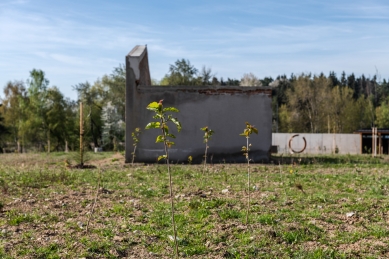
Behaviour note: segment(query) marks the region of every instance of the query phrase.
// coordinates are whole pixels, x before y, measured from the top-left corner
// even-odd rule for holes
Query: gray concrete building
[[[188,156],[192,156],[194,162],[202,162],[205,148],[203,141],[204,132],[199,129],[206,126],[215,131],[209,143],[208,160],[215,163],[222,162],[230,163],[246,161],[240,149],[246,144],[246,138],[238,135],[245,129],[246,121],[258,128],[259,134],[251,136],[250,141],[251,145],[250,157],[255,163],[269,160],[269,152],[272,142],[271,125],[272,127],[271,89],[264,87],[199,86],[151,86],[147,47],[138,45],[125,58],[126,68],[126,162],[132,162],[133,142],[131,134],[138,126],[142,131],[136,153],[136,162],[156,162],[158,157],[164,154],[164,148],[162,143],[155,143],[156,137],[161,132],[156,129],[144,130],[147,123],[154,121],[152,112],[146,109],[149,103],[163,99],[164,107],[174,106],[181,111],[173,115],[182,123],[182,130],[178,133],[175,127],[171,124],[172,133],[176,135],[175,144],[169,150],[170,160],[178,163],[187,162]]]

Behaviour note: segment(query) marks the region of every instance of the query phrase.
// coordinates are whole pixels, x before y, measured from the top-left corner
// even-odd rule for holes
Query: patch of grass
[[[41,170],[33,170],[27,173],[29,174],[22,173],[16,174],[14,179],[19,187],[24,188],[28,187],[31,188],[46,188],[50,185],[55,184],[60,184],[69,185],[74,183],[75,175],[68,171],[64,170],[45,170],[39,169]]]
[[[91,240],[88,238],[83,238],[81,241],[84,246],[87,247],[87,256],[90,257],[104,256],[106,258],[115,258],[115,256],[110,253],[111,248],[112,250],[113,244],[107,241],[101,241]]]
[[[58,259],[62,257],[58,254],[59,249],[59,245],[57,244],[49,244],[48,246],[38,247],[36,249],[34,253],[34,258],[41,259]]]
[[[379,239],[384,238],[389,236],[389,229],[385,226],[375,225],[373,225],[368,227],[368,234],[374,237],[379,238]]]
[[[385,222],[389,205],[389,183],[387,158],[372,159],[365,156],[294,156],[294,165],[252,164],[251,183],[257,187],[251,193],[250,226],[244,227],[247,191],[245,167],[237,164],[215,164],[208,167],[206,180],[202,172],[203,166],[171,165],[174,184],[176,219],[181,256],[188,258],[387,258],[389,253],[388,244],[389,229]],[[45,258],[119,258],[133,256],[140,258],[172,256],[169,193],[166,168],[157,165],[125,167],[111,163],[113,154],[97,154],[92,161],[106,161],[101,167],[101,192],[89,225],[89,234],[85,235],[85,225],[98,185],[98,169],[73,170],[63,169],[64,154],[41,155],[1,156],[0,177],[8,186],[8,191],[0,196],[4,208],[0,215],[0,258],[21,258],[31,256]],[[306,194],[295,187],[296,182],[301,184]],[[355,212],[352,217],[345,216],[350,212]]]
[[[5,259],[12,259],[14,258],[6,254],[6,252],[5,252],[3,247],[0,247],[0,258]]]
[[[276,222],[274,216],[270,214],[260,214],[258,217],[258,222],[264,225],[272,225],[276,224]]]
[[[8,219],[8,224],[11,226],[17,226],[21,224],[21,223],[32,222],[34,221],[34,217],[31,215],[27,213],[23,213],[15,210],[11,210],[6,213],[6,215]]]
[[[310,259],[344,259],[349,258],[344,254],[339,252],[332,249],[327,249],[319,248],[312,251],[307,252],[304,248],[300,251],[294,253],[293,258],[298,258],[305,259],[303,258]]]
[[[222,220],[235,219],[241,218],[243,216],[242,211],[235,209],[222,209],[218,214]]]

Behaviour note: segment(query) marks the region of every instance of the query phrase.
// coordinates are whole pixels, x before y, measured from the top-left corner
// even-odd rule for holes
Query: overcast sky
[[[316,74],[323,72],[328,75],[329,71],[335,71],[338,76],[344,71],[349,74],[372,76],[378,72],[382,79],[389,79],[389,1],[331,0],[322,1],[304,0],[222,0],[175,0],[112,1],[92,0],[0,0],[0,88],[4,87],[8,81],[21,80],[26,81],[32,68],[44,70],[51,86],[57,86],[67,98],[76,99],[77,95],[72,89],[73,85],[86,81],[93,82],[124,62],[125,57],[135,45],[148,44],[150,70],[152,78],[159,80],[168,72],[169,65],[182,58],[189,59],[192,64],[199,69],[204,65],[211,68],[218,78],[241,78],[244,73],[252,72],[260,78],[282,74],[309,72]]]

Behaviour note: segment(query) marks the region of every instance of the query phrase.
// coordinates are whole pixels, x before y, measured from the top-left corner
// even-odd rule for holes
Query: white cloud
[[[195,8],[187,6],[175,11],[178,14],[187,11],[186,15],[192,19],[190,22],[169,17],[164,14],[154,14],[143,20],[128,16],[103,15],[76,9],[62,13],[45,10],[22,8],[26,6],[32,8],[27,1],[9,1],[0,8],[0,84],[13,79],[26,79],[31,68],[43,69],[51,82],[59,87],[67,97],[72,94],[70,86],[87,80],[92,82],[105,74],[110,74],[113,68],[124,62],[124,57],[136,44],[148,44],[151,74],[153,78],[160,79],[167,73],[169,65],[182,58],[188,59],[198,68],[204,65],[211,68],[220,77],[240,78],[243,74],[251,71],[260,77],[303,72],[324,73],[335,70],[339,75],[343,69],[348,73],[357,73],[374,74],[374,65],[380,69],[384,78],[389,78],[389,72],[384,71],[389,61],[389,28],[384,20],[362,18],[373,16],[381,16],[389,12],[389,4],[376,1],[367,3],[360,1],[353,5],[351,1],[343,1],[339,4],[336,0],[322,2],[302,0],[301,9],[292,9],[299,4],[293,1],[267,2],[243,1],[243,4],[229,1],[225,4],[204,1]],[[316,17],[313,13],[325,10],[327,14]],[[320,8],[316,10],[306,9],[306,6]],[[278,17],[273,21],[266,20],[273,16]],[[165,19],[169,19],[170,23],[165,23]],[[349,16],[354,18],[338,18]]]

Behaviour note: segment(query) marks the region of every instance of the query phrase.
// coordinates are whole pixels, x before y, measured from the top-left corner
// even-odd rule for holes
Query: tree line
[[[124,124],[125,112],[125,67],[121,65],[114,69],[110,75],[105,75],[91,84],[87,82],[76,84],[72,89],[78,93],[78,100],[76,101],[65,97],[56,86],[49,86],[49,81],[42,70],[33,69],[30,73],[30,77],[26,82],[18,81],[11,81],[6,84],[3,90],[4,96],[0,101],[0,151],[16,152],[37,151],[56,151],[75,150],[79,147],[79,128],[80,124],[79,101],[83,101],[84,111],[83,117],[84,125],[84,139],[90,148],[103,146],[109,150],[118,150],[123,149],[124,134],[125,128]]]
[[[384,79],[381,83],[377,78],[377,74],[370,78],[364,76],[356,77],[353,73],[347,76],[344,71],[339,78],[334,72],[330,72],[328,76],[322,73],[318,75],[306,74],[301,74],[297,76],[292,74],[289,78],[285,75],[279,76],[269,84],[272,88],[273,94],[273,100],[272,104],[273,112],[273,130],[280,132],[325,133],[351,133],[363,128],[370,128],[374,126],[381,128],[385,128],[389,127],[389,105],[388,107],[389,83]]]
[[[49,81],[46,77],[44,71],[33,69],[27,81],[10,81],[3,88],[4,97],[0,101],[0,147],[12,152],[23,152],[27,150],[50,151],[76,150],[78,146],[80,116],[79,111],[79,102],[82,101],[84,106],[84,138],[90,147],[103,147],[107,150],[120,150],[124,148],[125,124],[125,65],[119,65],[109,75],[105,75],[93,83],[85,82],[72,86],[79,96],[77,101],[65,97],[56,86],[50,86]],[[348,75],[344,72],[338,77],[334,72],[324,75],[301,74],[296,75],[259,78],[252,73],[244,74],[241,79],[229,78],[217,78],[210,68],[203,67],[199,70],[186,59],[179,59],[169,67],[168,73],[159,81],[153,79],[151,84],[166,85],[188,85],[263,86],[272,88],[273,132],[328,133],[350,133],[362,128],[372,127],[389,128],[389,83],[385,79],[381,81],[377,74],[371,77]]]

